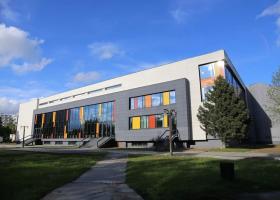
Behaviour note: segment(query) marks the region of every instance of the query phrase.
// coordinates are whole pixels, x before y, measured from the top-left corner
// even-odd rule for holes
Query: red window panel
[[[68,121],[69,114],[69,110],[66,110],[66,121]]]
[[[150,115],[149,118],[149,128],[155,128],[156,126],[155,119],[155,115]]]
[[[138,107],[138,98],[134,98],[134,109],[137,109]]]

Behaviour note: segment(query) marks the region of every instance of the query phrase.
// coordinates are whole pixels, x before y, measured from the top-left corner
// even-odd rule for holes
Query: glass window
[[[163,115],[158,115],[154,116],[156,117],[156,128],[162,128],[163,126]]]
[[[176,102],[176,95],[175,91],[170,91],[170,104],[175,104]]]
[[[201,79],[205,79],[209,78],[214,77],[214,63],[210,63],[210,64],[203,65],[199,67],[200,71],[200,77]]]
[[[137,98],[138,100],[138,108],[143,108],[143,96],[141,96]]]
[[[145,128],[143,129],[148,128],[148,116],[141,116],[141,128]]]
[[[134,98],[130,98],[130,109],[133,109],[131,110],[135,109],[134,102]]]
[[[213,86],[205,86],[207,87],[203,87],[202,90],[202,100],[205,100],[206,98],[206,93],[208,93],[211,89],[212,91]]]
[[[158,94],[153,94],[152,97],[152,106],[158,106],[162,105],[162,93],[156,93]]]

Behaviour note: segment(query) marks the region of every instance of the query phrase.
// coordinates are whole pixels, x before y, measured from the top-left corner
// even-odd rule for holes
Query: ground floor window
[[[135,116],[129,118],[129,127],[131,130],[144,129],[164,128],[166,128],[168,127],[168,118],[166,114],[155,114],[153,115]]]

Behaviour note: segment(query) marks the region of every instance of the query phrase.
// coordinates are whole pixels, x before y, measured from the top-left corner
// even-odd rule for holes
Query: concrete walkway
[[[109,153],[103,161],[100,161],[88,171],[82,175],[76,180],[61,187],[56,189],[43,198],[43,200],[92,200],[90,199],[99,200],[124,200],[128,199],[137,200],[143,200],[140,196],[125,183],[126,174],[125,173],[127,162],[127,154],[121,153]]]

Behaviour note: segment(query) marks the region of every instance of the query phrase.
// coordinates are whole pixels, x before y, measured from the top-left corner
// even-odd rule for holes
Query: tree
[[[206,132],[206,134],[220,139],[226,146],[230,141],[235,140],[241,142],[241,140],[245,138],[247,133],[249,121],[249,115],[244,100],[239,97],[235,92],[233,87],[221,76],[216,78],[214,84],[213,89],[206,94],[206,99],[203,103],[203,105],[199,107],[197,116],[201,124],[201,128]]]
[[[272,102],[272,106],[269,108],[272,112],[274,116],[277,121],[280,120],[280,66],[278,70],[278,71],[274,73],[272,79],[272,83],[268,91],[268,95],[270,98]]]

